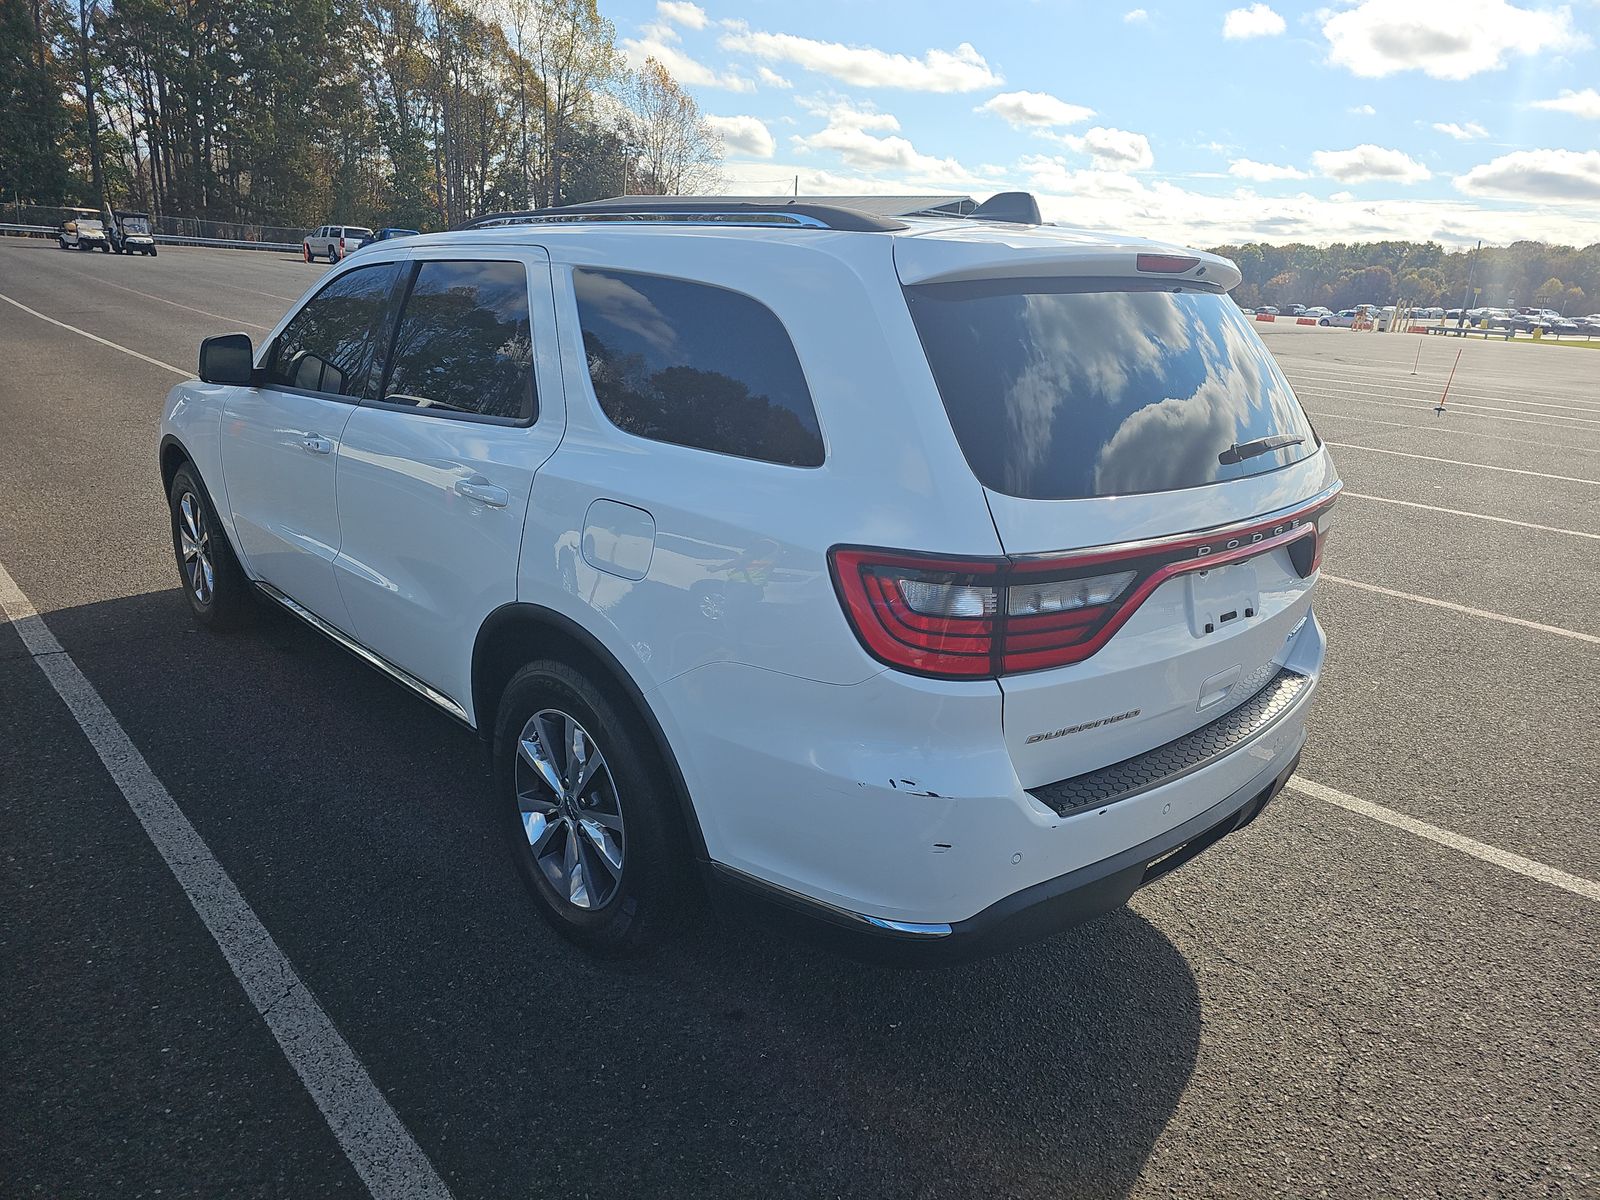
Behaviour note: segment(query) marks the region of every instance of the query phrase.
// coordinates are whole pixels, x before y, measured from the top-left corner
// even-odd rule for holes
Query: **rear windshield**
[[[1008,280],[905,288],[910,310],[961,448],[980,482],[995,491],[1028,499],[1071,499],[1173,490],[1270,472],[1316,452],[1317,439],[1283,375],[1247,320],[1225,294],[1160,290],[1085,290],[1082,284],[1045,280]],[[1300,443],[1256,454],[1247,443],[1274,437],[1302,438]]]
[[[372,235],[372,230],[364,227],[344,227],[344,237],[355,237],[370,238]]]

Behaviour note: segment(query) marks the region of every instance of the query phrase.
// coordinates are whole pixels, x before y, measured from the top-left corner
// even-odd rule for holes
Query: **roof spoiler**
[[[998,193],[978,205],[966,218],[972,219],[1036,225],[1042,224],[1042,216],[1035,197],[1031,193],[1019,191]]]

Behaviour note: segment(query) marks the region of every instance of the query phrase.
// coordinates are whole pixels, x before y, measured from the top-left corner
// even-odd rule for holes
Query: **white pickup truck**
[[[312,262],[324,256],[329,263],[337,262],[373,238],[373,232],[370,228],[344,225],[325,225],[306,237],[303,242],[303,256],[305,261]]]

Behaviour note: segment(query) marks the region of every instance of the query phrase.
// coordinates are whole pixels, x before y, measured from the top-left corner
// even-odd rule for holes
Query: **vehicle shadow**
[[[46,619],[273,934],[458,1196],[570,1193],[615,1196],[1121,1196],[1131,1191],[1193,1073],[1202,1022],[1196,982],[1184,958],[1160,930],[1127,908],[1048,941],[975,963],[923,971],[867,966],[722,912],[705,912],[663,950],[639,961],[596,962],[552,934],[533,912],[504,839],[477,739],[291,618],[268,613],[253,631],[220,637],[196,626],[176,589],[49,613]],[[117,1022],[107,1013],[104,1053],[116,1054]]]

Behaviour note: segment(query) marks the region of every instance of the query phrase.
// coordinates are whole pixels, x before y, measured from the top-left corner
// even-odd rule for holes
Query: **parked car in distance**
[[[385,227],[377,230],[371,237],[368,244],[403,237],[411,237],[420,235],[418,230],[394,227]]]
[[[372,238],[372,230],[366,227],[335,225],[326,225],[307,236],[303,242],[303,260],[310,262],[324,256],[330,263],[336,262],[353,252]]]
[[[1349,328],[1353,326],[1358,318],[1366,314],[1361,309],[1345,309],[1318,319],[1319,326],[1325,326]]]
[[[154,257],[158,254],[152,230],[150,215],[146,212],[133,210],[112,210],[111,223],[107,230],[109,240],[113,250],[119,254],[140,254]]]
[[[110,252],[111,246],[102,220],[90,208],[77,211],[61,223],[57,233],[58,247],[63,250],[98,250]]]
[[[1279,315],[1279,309],[1274,306],[1267,305],[1257,307],[1255,311],[1257,315]]]
[[[1311,319],[1316,320],[1320,323],[1322,318],[1333,316],[1332,311],[1323,306],[1313,306],[1306,309],[1300,316]]]
[[[1291,304],[1287,306],[1287,311],[1289,315],[1299,316],[1304,315],[1307,311],[1306,306],[1299,304]]]
[[[486,218],[467,229],[372,245],[334,269],[264,337],[229,334],[202,343],[198,375],[168,395],[157,450],[178,574],[194,617],[210,627],[247,622],[257,595],[279,604],[476,732],[489,744],[498,817],[538,911],[563,937],[608,956],[650,944],[696,877],[716,896],[770,902],[868,950],[899,957],[956,958],[1039,937],[1107,910],[1255,817],[1295,770],[1326,647],[1313,605],[1329,511],[1342,484],[1276,361],[1227,294],[1241,273],[1218,256],[1134,239],[985,216],[888,218],[820,204],[752,205],[694,196]],[[466,780],[460,797],[391,795],[392,817],[477,794]]]

